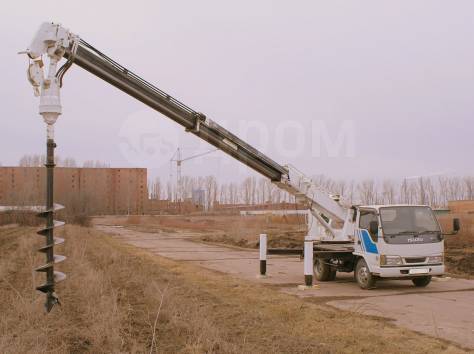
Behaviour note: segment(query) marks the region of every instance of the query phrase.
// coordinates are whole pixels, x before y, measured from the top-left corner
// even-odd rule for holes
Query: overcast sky
[[[28,1],[3,3],[0,25],[0,62],[2,69],[1,101],[0,160],[3,166],[16,165],[21,155],[44,152],[45,129],[38,112],[38,103],[26,78],[27,58],[16,53],[27,48],[39,25],[45,21],[59,22],[120,63],[196,110],[201,112],[259,148],[280,164],[290,163],[309,174],[323,174],[337,178],[400,177],[443,173],[463,175],[474,174],[472,155],[474,148],[474,1],[469,1],[246,1],[180,1],[172,0],[142,1]],[[177,146],[182,147],[184,157],[212,149],[163,116],[74,65],[66,75],[62,91],[63,113],[56,125],[57,153],[63,157],[74,157],[79,162],[92,159],[108,162],[115,167],[146,167],[165,178],[170,174],[170,158]],[[224,180],[240,180],[249,174],[247,168],[218,152],[183,164],[183,175],[213,174]]]

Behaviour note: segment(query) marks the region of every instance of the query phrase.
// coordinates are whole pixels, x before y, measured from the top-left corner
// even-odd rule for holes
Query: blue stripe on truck
[[[371,253],[378,254],[378,250],[377,246],[372,240],[368,231],[364,229],[359,231],[362,237],[362,241],[364,245],[364,247],[367,253]]]
[[[365,247],[364,243],[362,239],[361,230],[359,230],[361,229],[357,230],[358,234],[358,238],[360,242],[359,242],[361,246],[363,252],[365,252]]]

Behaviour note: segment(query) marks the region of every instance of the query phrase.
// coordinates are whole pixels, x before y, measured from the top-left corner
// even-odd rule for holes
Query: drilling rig
[[[37,269],[47,275],[47,282],[36,289],[47,293],[46,307],[48,312],[58,300],[55,291],[55,284],[65,278],[64,274],[54,271],[54,264],[65,258],[53,254],[54,245],[63,241],[52,236],[54,228],[63,224],[52,220],[55,209],[52,191],[54,160],[54,124],[61,112],[61,107],[59,95],[65,73],[74,64],[80,67],[181,125],[188,132],[205,141],[271,180],[275,185],[296,197],[296,201],[305,204],[309,211],[309,223],[308,238],[316,240],[314,270],[317,280],[330,281],[334,279],[336,272],[353,272],[361,288],[372,289],[377,279],[387,278],[396,279],[411,279],[416,286],[428,286],[432,276],[441,276],[444,272],[444,244],[442,232],[431,208],[425,205],[350,205],[340,196],[332,194],[322,189],[292,165],[281,165],[233,134],[205,115],[189,107],[121,65],[61,25],[52,23],[43,23],[25,53],[30,57],[28,77],[36,95],[40,97],[40,113],[47,125],[48,176],[47,203],[41,215],[46,217],[46,228],[38,232],[46,237],[46,245],[40,250],[46,254],[47,264]],[[49,61],[47,76],[43,71],[43,57]],[[455,233],[459,228],[458,220],[454,220],[453,227]],[[56,71],[58,63],[64,58],[64,64]],[[318,225],[325,231],[320,234]]]

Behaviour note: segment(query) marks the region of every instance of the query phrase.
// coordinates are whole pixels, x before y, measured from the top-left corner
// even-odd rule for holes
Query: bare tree
[[[468,200],[473,200],[474,198],[474,177],[470,176],[468,176],[463,178],[463,180],[466,192],[465,194],[465,198]]]
[[[349,185],[347,194],[345,196],[343,193],[343,197],[345,197],[349,200],[350,204],[353,204],[355,200],[355,184],[353,180],[352,180]]]
[[[223,184],[220,186],[219,197],[219,202],[226,205],[227,201],[228,186],[227,184]]]
[[[393,182],[390,180],[384,180],[382,186],[382,193],[383,203],[386,204],[391,204],[395,203],[396,194]]]
[[[149,183],[150,187],[149,188],[150,194],[150,198],[153,199],[160,200],[162,196],[162,190],[161,182],[159,177],[157,177],[152,181],[154,182]]]
[[[86,160],[85,162],[84,160],[83,167],[86,168],[110,168],[110,164],[97,160]]]
[[[423,177],[419,177],[417,183],[416,187],[415,187],[417,191],[418,203],[419,204],[423,205],[426,204],[426,200],[425,183]]]
[[[472,199],[474,192],[474,177],[438,177],[437,179],[428,177],[420,177],[416,179],[405,179],[400,182],[388,179],[378,182],[374,180],[365,180],[360,182],[339,180],[334,180],[323,175],[317,175],[313,180],[318,186],[329,193],[338,194],[351,203],[376,204],[393,204],[398,202],[408,204],[426,204],[435,207],[446,206],[448,200],[461,199]],[[183,195],[186,199],[192,195],[193,190],[200,189],[205,191],[208,207],[212,207],[214,201],[223,204],[236,204],[243,203],[247,204],[266,203],[294,202],[293,197],[264,178],[260,179],[253,177],[248,177],[239,183],[225,183],[220,185],[214,176],[196,177],[182,176]],[[175,184],[169,181],[165,190],[155,181],[150,183],[151,198],[158,196],[172,200],[177,199]]]
[[[448,179],[448,196],[449,200],[460,200],[464,199],[463,196],[462,186],[461,182],[459,178],[454,177]]]
[[[46,159],[45,155],[33,154],[26,154],[21,157],[19,161],[19,167],[42,167],[46,164]],[[57,154],[55,157],[55,162],[56,166],[61,167],[76,167],[76,162],[74,158],[70,157],[63,159]]]
[[[358,189],[360,198],[363,204],[375,204],[377,199],[377,194],[374,180],[366,180],[358,184],[357,189]]]
[[[231,183],[230,186],[230,203],[232,204],[238,204],[241,198],[239,194],[239,189],[237,184],[235,183]]]
[[[68,157],[69,158],[65,158],[62,162],[62,167],[77,167],[77,166],[76,162],[74,158]]]
[[[167,192],[166,197],[167,200],[171,201],[175,201],[175,200],[173,192],[173,186],[171,182],[172,181],[168,181],[167,183],[167,187],[166,192]]]
[[[207,203],[207,207],[208,209],[212,208],[213,205],[216,200],[217,190],[217,182],[215,177],[213,176],[207,176],[205,179],[205,189],[207,198],[206,199]]]
[[[19,166],[24,167],[41,167],[45,165],[46,160],[44,155],[32,154],[28,155],[28,154],[22,156],[19,161]]]
[[[243,196],[245,205],[246,204],[250,204],[252,199],[252,182],[250,177],[247,177],[242,184]]]

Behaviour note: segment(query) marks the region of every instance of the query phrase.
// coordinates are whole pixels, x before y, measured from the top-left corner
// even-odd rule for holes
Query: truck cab
[[[429,284],[432,276],[438,276],[443,275],[445,270],[444,261],[444,238],[438,222],[430,206],[420,205],[375,205],[373,206],[358,206],[357,211],[356,224],[354,230],[354,254],[357,258],[354,265],[355,277],[362,288],[370,288],[374,286],[377,278],[398,279],[411,279],[415,286],[425,286]]]

